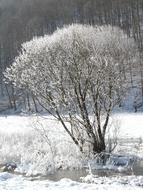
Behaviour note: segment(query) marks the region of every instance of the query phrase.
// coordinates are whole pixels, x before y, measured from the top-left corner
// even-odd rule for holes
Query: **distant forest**
[[[13,61],[15,57],[18,53],[20,49],[22,43],[31,39],[35,36],[42,36],[46,34],[49,34],[56,30],[57,28],[67,24],[75,23],[79,23],[95,25],[108,25],[117,26],[121,28],[126,32],[128,36],[133,37],[137,43],[140,57],[137,74],[139,79],[138,86],[140,93],[140,99],[137,104],[138,108],[142,104],[143,92],[143,0],[0,0],[0,92],[1,97],[7,96],[9,100],[9,106],[16,108],[16,104],[15,100],[17,100],[17,94],[11,85],[5,85],[3,81],[3,72]],[[134,87],[134,81],[132,73],[132,66],[130,69],[132,87]]]

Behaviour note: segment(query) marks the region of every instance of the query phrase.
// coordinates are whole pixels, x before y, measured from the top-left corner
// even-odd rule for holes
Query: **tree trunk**
[[[5,85],[6,92],[8,97],[9,103],[10,108],[12,109],[13,108],[12,99],[8,89],[7,85]]]
[[[27,100],[28,110],[30,113],[31,109],[29,94],[27,92]]]
[[[94,154],[104,152],[106,147],[105,144],[105,140],[104,139],[100,139],[102,140],[94,141],[93,146],[93,152]]]
[[[34,95],[32,95],[32,98],[34,105],[36,113],[38,113],[38,109],[35,99]]]
[[[16,101],[15,92],[14,91],[14,87],[12,85],[12,97],[13,107],[15,111],[17,110]]]

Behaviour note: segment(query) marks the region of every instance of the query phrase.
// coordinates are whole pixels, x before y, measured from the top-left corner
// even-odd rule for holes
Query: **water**
[[[60,170],[55,172],[57,173],[52,174],[42,177],[44,179],[48,179],[54,181],[58,181],[63,178],[68,178],[74,181],[80,181],[80,177],[82,177],[87,176],[88,172],[84,169],[79,169],[81,170]]]
[[[73,170],[57,171],[56,173],[41,177],[41,179],[45,179],[43,180],[48,179],[54,181],[58,181],[62,179],[63,178],[68,178],[74,181],[81,181],[80,177],[84,177],[88,175],[90,173],[85,169],[81,169],[83,170]],[[125,173],[121,173],[113,171],[107,170],[94,170],[93,169],[92,174],[96,175],[100,177],[107,176],[115,176],[120,175],[118,176],[125,175]]]
[[[139,176],[143,176],[143,160],[139,161],[136,161],[133,166],[133,174]]]
[[[143,176],[143,161],[135,161],[135,163],[133,165],[132,169],[122,171],[122,172],[117,171],[113,170],[102,170],[104,169],[96,170],[92,170],[92,174],[97,175],[95,176],[103,177],[122,176],[129,176],[134,175],[139,176]],[[48,179],[54,181],[58,181],[63,178],[68,178],[74,181],[81,181],[80,178],[80,177],[84,177],[88,175],[89,173],[87,169],[82,169],[78,170],[61,170],[57,171],[53,174],[52,174],[45,176],[41,176],[40,179],[43,180]],[[36,180],[38,178],[32,178],[32,180]]]
[[[138,176],[143,176],[143,160],[138,160],[136,161],[135,161],[131,168],[129,168],[126,170],[118,171],[118,170],[100,169],[96,169],[92,170],[92,174],[100,177],[104,177],[121,176],[129,176],[133,175]],[[30,180],[46,180],[48,179],[54,181],[58,181],[62,179],[63,178],[68,178],[74,181],[81,181],[80,177],[84,177],[88,175],[89,173],[88,169],[82,169],[78,170],[59,170],[52,174],[49,174],[45,176],[35,176],[30,178]],[[3,171],[1,170],[0,170],[1,173]],[[2,164],[0,168],[3,166]],[[19,175],[18,173],[15,174]],[[13,171],[12,173],[14,173]]]

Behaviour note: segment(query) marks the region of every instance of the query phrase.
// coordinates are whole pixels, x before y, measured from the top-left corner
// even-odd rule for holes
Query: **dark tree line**
[[[102,25],[109,24],[113,26],[118,26],[122,28],[128,35],[134,37],[138,45],[139,52],[140,56],[139,66],[131,65],[130,70],[130,75],[132,86],[136,85],[136,81],[134,81],[133,76],[133,70],[137,68],[137,74],[140,79],[138,83],[139,88],[141,92],[140,96],[143,97],[143,30],[143,0],[0,0],[0,88],[0,92],[3,97],[5,95],[9,97],[9,101],[10,107],[16,107],[15,100],[16,99],[14,90],[11,85],[7,86],[3,83],[3,72],[7,66],[11,64],[20,49],[22,43],[31,39],[35,36],[40,36],[48,33],[52,33],[57,27],[61,27],[66,24],[77,23],[83,23],[95,25]],[[26,102],[28,98],[28,95],[24,95],[26,98]]]

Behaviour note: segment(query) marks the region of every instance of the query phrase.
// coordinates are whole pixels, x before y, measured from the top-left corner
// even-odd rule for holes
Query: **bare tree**
[[[100,153],[106,149],[105,138],[107,128],[111,112],[115,105],[119,104],[125,91],[127,84],[125,75],[128,68],[127,61],[129,56],[134,55],[135,49],[134,40],[129,39],[127,44],[127,35],[118,28],[110,27],[112,26],[95,27],[84,25],[72,25],[56,31],[53,35],[34,39],[31,41],[23,44],[21,52],[11,67],[7,69],[5,75],[7,79],[13,82],[16,87],[28,89],[37,99],[41,106],[45,108],[52,115],[59,120],[66,131],[70,136],[75,144],[79,147],[82,152],[85,150],[82,148],[89,144],[92,146],[92,153]]]

